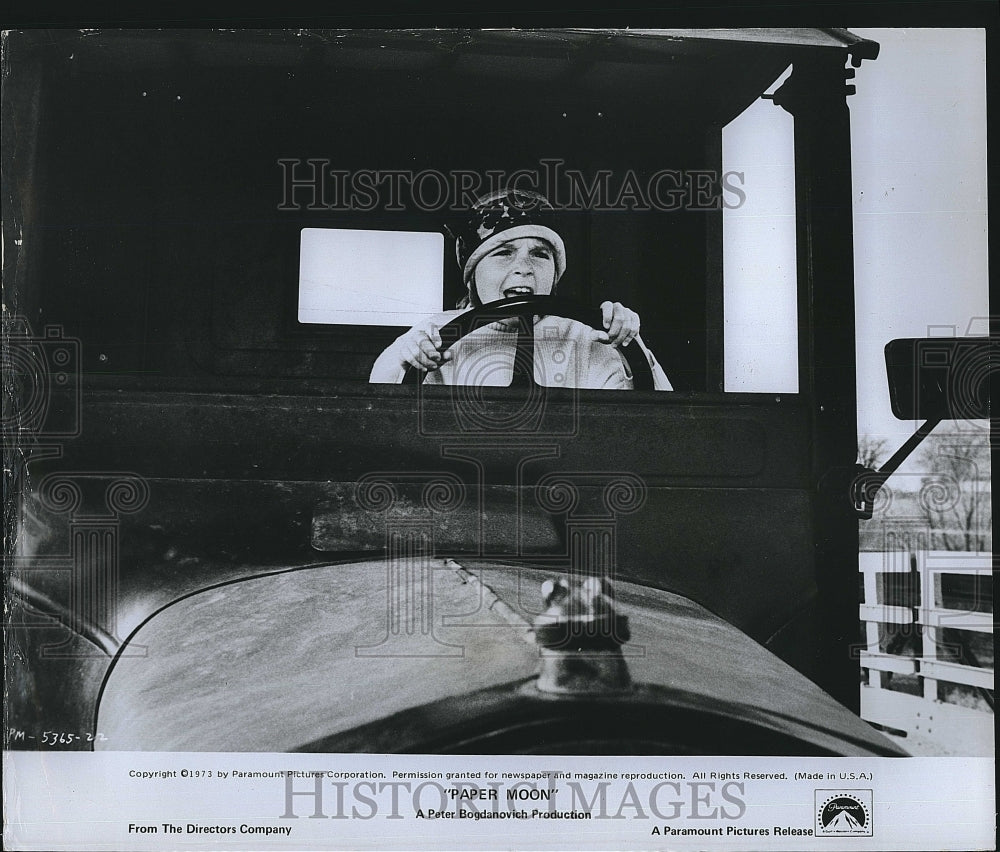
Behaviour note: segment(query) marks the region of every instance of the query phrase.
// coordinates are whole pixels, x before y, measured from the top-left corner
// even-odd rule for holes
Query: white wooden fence
[[[861,715],[867,721],[905,732],[914,739],[939,746],[943,754],[994,755],[993,712],[983,699],[974,703],[979,706],[963,706],[948,700],[948,689],[939,690],[939,684],[958,684],[992,692],[994,685],[992,651],[988,661],[980,660],[978,666],[950,660],[944,630],[991,634],[993,630],[992,589],[987,587],[992,581],[992,556],[954,551],[901,551],[860,553],[864,595],[859,614],[865,626],[866,646],[861,653],[861,666],[868,671],[868,685],[862,686]],[[980,594],[962,610],[946,607],[943,592],[945,575],[964,575],[972,580],[967,586]],[[893,678],[918,684],[919,695],[889,688]],[[903,599],[887,604],[887,590],[894,587]],[[886,636],[896,636],[899,647],[887,650]]]

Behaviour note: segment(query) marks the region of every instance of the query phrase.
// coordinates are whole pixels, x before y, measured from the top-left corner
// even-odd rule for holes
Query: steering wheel
[[[458,316],[439,329],[442,340],[450,346],[473,331],[492,322],[509,319],[551,315],[575,320],[603,332],[603,315],[600,309],[586,306],[578,302],[553,296],[540,296],[534,295],[498,300],[481,306]],[[633,344],[616,350],[627,362],[632,374],[633,390],[654,390],[652,370],[644,353],[638,344]],[[420,384],[427,373],[410,365],[405,372],[401,384]],[[520,349],[524,337],[528,338],[529,351],[533,351],[533,337],[518,334],[518,345]],[[529,369],[527,381],[534,383]]]

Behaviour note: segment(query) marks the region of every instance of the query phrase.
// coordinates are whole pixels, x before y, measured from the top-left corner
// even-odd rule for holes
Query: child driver
[[[408,366],[427,373],[425,383],[485,386],[509,386],[513,375],[517,321],[493,323],[475,330],[447,348],[438,330],[457,315],[483,304],[524,296],[552,294],[567,265],[564,242],[555,229],[551,207],[542,196],[519,190],[505,190],[479,199],[473,207],[469,221],[456,237],[456,252],[468,293],[458,310],[445,312],[419,323],[396,339],[376,360],[369,380],[374,383],[400,383]],[[602,302],[603,330],[595,330],[575,320],[556,316],[535,317],[533,375],[536,384],[553,387],[632,389],[630,370],[616,349],[636,343],[649,361],[656,390],[673,390],[663,370],[639,337],[640,320],[637,314],[620,303]]]

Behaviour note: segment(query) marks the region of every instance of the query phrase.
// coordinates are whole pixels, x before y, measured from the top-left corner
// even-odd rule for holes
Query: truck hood
[[[322,742],[331,750],[361,750],[359,737],[343,737],[406,712],[460,696],[499,697],[530,694],[540,659],[531,624],[542,608],[541,583],[558,573],[558,568],[480,559],[433,559],[401,563],[375,560],[289,570],[223,584],[182,598],[143,622],[122,646],[102,686],[95,728],[107,737],[99,747],[117,750],[288,752]],[[800,674],[726,621],[680,595],[618,580],[615,584],[618,611],[630,619],[631,639],[622,650],[637,691],[608,701],[642,701],[740,720],[838,755],[900,754],[900,749]],[[336,748],[339,736],[350,748]]]

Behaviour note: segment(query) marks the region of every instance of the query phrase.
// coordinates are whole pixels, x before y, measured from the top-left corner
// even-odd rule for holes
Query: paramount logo
[[[872,816],[872,790],[815,790],[816,816],[816,836],[850,836],[869,837],[873,835]]]

